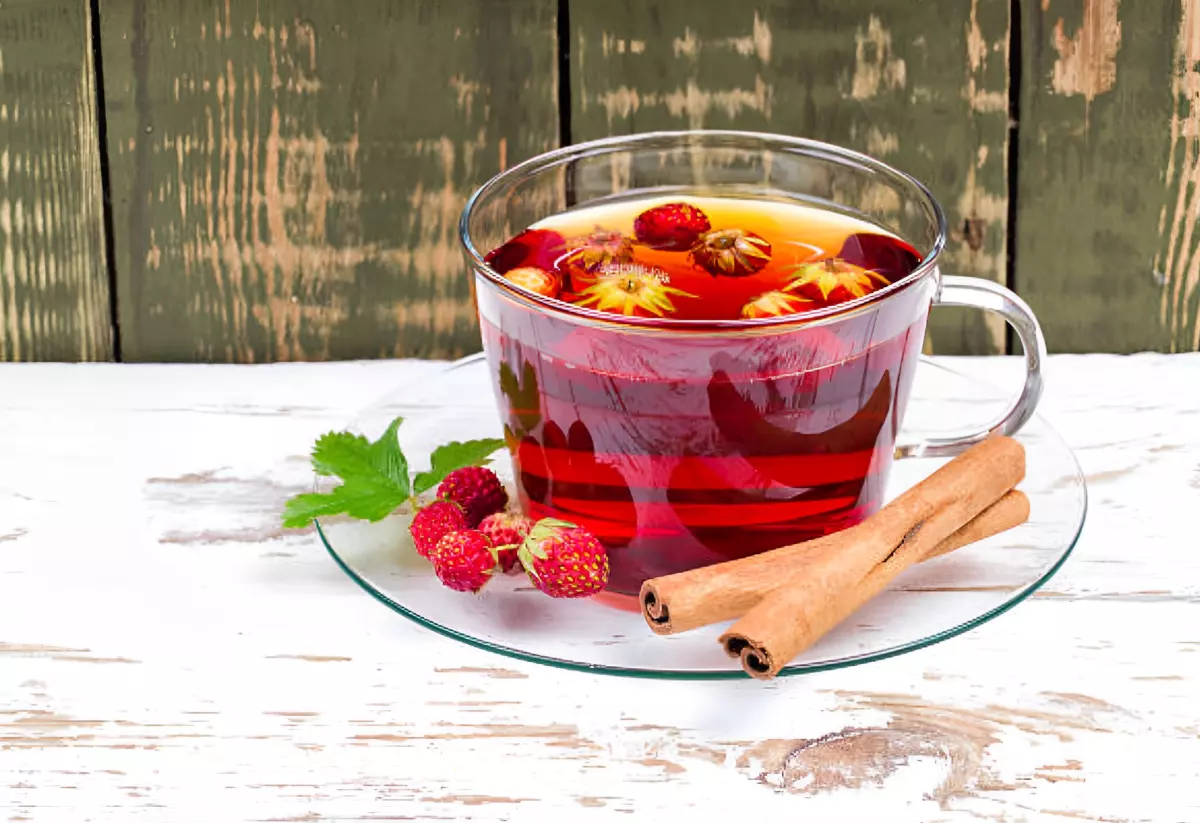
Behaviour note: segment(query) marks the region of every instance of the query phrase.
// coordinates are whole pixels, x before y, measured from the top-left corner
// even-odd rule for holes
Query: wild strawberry
[[[629,270],[615,275],[601,277],[580,292],[576,305],[633,316],[662,316],[676,311],[671,296],[697,297],[692,294],[665,284],[662,277],[654,272],[644,270],[636,266],[629,266]]]
[[[591,533],[570,523],[545,517],[536,523],[519,550],[519,559],[537,588],[552,597],[561,598],[587,597],[601,592],[609,580],[609,561],[605,548]]]
[[[710,231],[704,234],[691,252],[693,261],[714,276],[742,277],[754,274],[766,266],[771,257],[772,249],[770,243],[755,233],[735,228]]]
[[[470,528],[463,508],[453,501],[436,501],[420,509],[411,522],[409,529],[418,553],[423,557],[429,558],[431,552],[441,538],[448,533]]]
[[[507,572],[519,568],[518,550],[536,522],[532,519],[520,514],[508,512],[497,512],[484,518],[477,529],[489,537],[497,551],[497,562],[502,571]]]
[[[652,208],[641,213],[634,222],[635,234],[639,242],[654,249],[668,251],[684,251],[694,247],[702,234],[710,229],[711,225],[707,216],[699,209],[686,203],[676,202]]]
[[[461,530],[447,533],[438,542],[429,556],[437,576],[444,585],[456,591],[477,592],[488,582],[496,566],[496,560],[491,541],[485,534],[476,530]]]
[[[546,270],[554,269],[556,260],[565,252],[565,241],[562,235],[556,231],[541,229],[527,229],[486,254],[484,260],[496,272],[504,274],[515,268],[526,266],[531,266]]]
[[[489,468],[478,466],[470,466],[450,472],[437,488],[437,497],[442,500],[448,500],[457,503],[465,511],[467,525],[474,529],[486,516],[504,509],[508,501],[507,493],[496,474]]]
[[[607,267],[630,262],[633,258],[633,246],[631,241],[618,231],[611,231],[597,225],[591,234],[567,241],[567,248],[571,249],[563,260],[563,265],[572,276],[572,285],[577,289],[580,284],[575,282],[576,278],[589,282]]]
[[[797,267],[792,280],[782,291],[796,292],[810,299],[830,303],[837,303],[860,298],[881,287],[890,284],[886,277],[835,257],[803,264]]]
[[[743,319],[757,319],[784,316],[801,312],[814,306],[814,302],[801,296],[780,291],[769,291],[746,303],[742,308],[740,314]]]
[[[523,266],[508,270],[503,277],[515,285],[526,290],[548,297],[557,297],[561,290],[562,283],[561,278],[557,273],[533,266]]]

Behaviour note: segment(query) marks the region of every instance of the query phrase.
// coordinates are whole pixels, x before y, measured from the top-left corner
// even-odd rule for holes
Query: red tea
[[[494,290],[479,290],[485,350],[494,373],[523,505],[533,517],[554,516],[586,526],[609,546],[611,563],[610,590],[632,595],[647,578],[731,559],[843,529],[874,512],[881,502],[896,435],[922,339],[931,293],[926,289],[904,289],[866,311],[848,312],[831,321],[736,330],[649,329],[583,320],[532,307]],[[726,320],[793,315],[853,300],[903,278],[920,262],[916,250],[871,222],[795,202],[686,196],[584,207],[546,219],[489,253],[488,263],[518,287],[604,313],[679,320]]]

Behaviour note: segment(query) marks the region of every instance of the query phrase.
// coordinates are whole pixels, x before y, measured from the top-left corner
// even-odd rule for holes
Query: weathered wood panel
[[[1195,0],[1169,0],[1038,0],[1023,3],[1024,54],[1020,122],[1016,284],[1041,318],[1051,348],[1056,351],[1135,351],[1147,349],[1196,348],[1196,241],[1193,231],[1199,205],[1193,197],[1198,171],[1196,99],[1200,93],[1196,72],[1198,11]]]
[[[98,126],[88,5],[80,0],[11,0],[0,4],[0,361],[35,360],[107,360],[113,357],[107,265],[105,256]]]
[[[953,233],[944,259],[946,270],[1004,281],[1006,272],[1009,5],[1007,0],[941,0],[922,4],[866,0],[774,0],[745,5],[728,2],[603,3],[575,0],[571,2],[572,140],[664,128],[735,128],[776,132],[818,139],[863,150],[922,179],[945,206]],[[935,313],[931,334],[936,351],[982,353],[1004,350],[1004,326],[977,313],[944,309]]]
[[[1194,231],[1200,216],[1200,198],[1196,195],[1200,180],[1200,1],[1183,0],[1174,46],[1171,87],[1170,142],[1165,171],[1166,201],[1162,207],[1158,227],[1159,246],[1155,259],[1154,278],[1163,285],[1159,308],[1159,322],[1168,340],[1166,348],[1171,351],[1200,351],[1200,236]]]
[[[250,361],[398,356],[453,357],[477,348],[480,341],[455,232],[460,208],[472,189],[500,169],[557,144],[555,0],[329,3],[316,0],[107,0],[102,8],[120,317],[126,360]]]

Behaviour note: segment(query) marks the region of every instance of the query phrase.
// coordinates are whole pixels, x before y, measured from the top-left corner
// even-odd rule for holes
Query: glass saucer
[[[727,657],[716,640],[727,623],[669,637],[655,636],[642,620],[634,598],[603,597],[579,601],[550,599],[534,589],[524,575],[497,575],[478,596],[442,588],[427,562],[416,554],[406,531],[410,516],[399,512],[376,524],[332,518],[317,523],[320,537],[337,564],[368,593],[403,616],[455,640],[515,658],[570,669],[615,675],[683,679],[744,678],[739,662]],[[1068,557],[1080,533],[1086,512],[1086,486],[1076,460],[1060,436],[1036,415],[1019,435],[1027,450],[1027,477],[1020,487],[1030,498],[1031,516],[1027,524],[907,570],[886,590],[781,671],[784,676],[861,664],[916,650],[957,635],[998,616],[1033,593],[1053,575]],[[376,439],[395,416],[405,417],[398,436],[414,471],[426,469],[431,450],[445,441],[503,436],[486,361],[479,355],[459,361],[418,387],[399,386],[349,424],[349,428]],[[996,417],[1008,398],[1008,392],[932,360],[921,360],[900,442],[978,428]],[[889,481],[888,500],[944,464],[945,459],[909,458],[897,461]],[[492,467],[511,484],[511,465],[503,452]]]

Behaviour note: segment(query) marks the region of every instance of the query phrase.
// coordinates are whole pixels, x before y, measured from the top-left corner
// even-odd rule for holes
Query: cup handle
[[[1036,318],[1026,303],[1012,291],[1001,285],[983,278],[943,275],[933,306],[946,305],[976,308],[999,315],[1015,330],[1025,352],[1026,376],[1022,391],[1004,415],[994,424],[975,432],[955,437],[933,438],[909,444],[898,444],[895,451],[896,457],[944,457],[953,456],[994,434],[1015,435],[1031,417],[1040,398],[1043,386],[1041,367],[1046,355],[1045,340]]]

